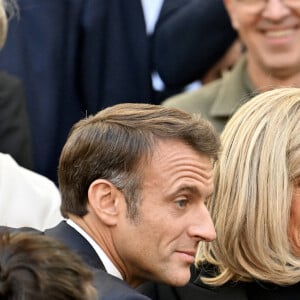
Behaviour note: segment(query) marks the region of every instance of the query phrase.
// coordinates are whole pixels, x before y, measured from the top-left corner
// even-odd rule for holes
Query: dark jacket
[[[36,171],[56,181],[58,158],[71,126],[80,119],[87,115],[96,113],[101,109],[120,102],[151,102],[151,78],[149,52],[149,40],[146,34],[144,18],[140,0],[78,0],[74,1],[66,0],[19,0],[20,18],[14,17],[10,22],[8,37],[5,45],[0,54],[0,67],[20,77],[24,83],[28,105],[31,125],[35,168]]]
[[[0,72],[0,146],[0,152],[9,154],[22,166],[31,169],[32,167],[32,159],[31,138],[30,129],[23,85],[19,79],[14,76],[10,75],[5,72]]]
[[[284,300],[299,299],[300,291],[300,282],[296,284],[288,286],[280,286],[270,283],[263,282],[255,280],[251,282],[231,282],[219,287],[214,287],[208,286],[202,283],[199,277],[202,271],[198,269],[196,271],[192,266],[192,274],[190,283],[183,287],[174,287],[158,284],[148,284],[143,287],[143,292],[147,295],[151,295],[153,300]]]
[[[44,235],[50,236],[59,240],[80,256],[89,267],[91,267],[94,272],[94,280],[98,293],[98,300],[149,300],[149,298],[139,293],[123,281],[118,278],[106,273],[104,266],[96,252],[85,238],[73,228],[64,221],[55,227],[45,231]]]
[[[199,79],[218,61],[237,37],[236,31],[232,28],[230,20],[222,0],[165,0],[161,12],[153,37],[153,55],[154,69],[156,69],[166,85],[173,88],[180,87]]]
[[[73,124],[87,115],[97,113],[100,109],[122,102],[145,102],[156,103],[156,98],[152,98],[151,67],[151,59],[150,40],[146,33],[143,11],[139,0],[50,0],[19,0],[20,18],[15,17],[10,22],[8,38],[4,47],[0,53],[0,68],[4,69],[19,76],[24,82],[32,131],[32,136],[35,171],[44,175],[55,181],[59,156],[69,131]],[[204,26],[208,36],[216,33],[223,35],[224,27],[219,31],[207,30],[208,26]],[[204,35],[201,44],[202,49],[208,49]],[[222,47],[222,42],[218,45],[213,41],[215,49]],[[204,0],[208,3],[214,0]]]

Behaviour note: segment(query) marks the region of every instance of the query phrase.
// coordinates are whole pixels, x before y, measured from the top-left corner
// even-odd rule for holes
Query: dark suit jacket
[[[80,256],[81,256],[84,261],[94,272],[94,278],[95,286],[98,292],[98,300],[149,300],[149,298],[139,293],[128,285],[123,281],[107,273],[106,272],[104,266],[96,252],[84,237],[79,234],[76,230],[63,221],[55,227],[45,231],[45,235],[53,237],[59,240]]]
[[[10,22],[8,38],[4,47],[0,53],[0,68],[20,76],[24,83],[32,131],[33,150],[35,170],[55,181],[57,180],[57,166],[59,156],[71,126],[86,115],[93,114],[106,107],[122,102],[145,102],[156,103],[157,98],[153,96],[151,77],[151,57],[150,40],[146,33],[145,22],[140,0],[18,0],[20,11],[20,18],[15,17]],[[215,13],[208,18],[203,10],[203,37],[198,37],[201,43],[202,54],[211,55],[220,48],[228,39],[225,27],[208,27],[221,21],[219,17],[215,17]],[[178,56],[177,42],[175,47],[171,46],[172,52],[158,52],[157,58],[161,64],[175,51],[175,63]],[[165,5],[175,2],[180,0],[167,0]],[[202,0],[208,3],[217,1],[215,0]],[[180,76],[186,71],[179,69]],[[192,34],[197,27],[192,26]],[[201,62],[206,63],[206,56]],[[181,43],[181,47],[186,45]]]
[[[93,114],[106,107],[121,102],[151,102],[151,78],[149,52],[149,42],[146,31],[143,13],[140,0],[17,0],[20,8],[20,18],[14,17],[10,22],[8,38],[4,47],[0,53],[0,68],[20,76],[24,83],[28,103],[31,126],[33,131],[33,145],[35,170],[40,173],[56,181],[58,158],[69,131],[72,125],[87,114]]]
[[[25,99],[25,96],[22,83],[17,77],[10,75],[5,72],[0,72],[0,152],[9,154],[22,166],[31,169],[32,167],[32,157],[31,140],[30,129],[27,110]]]
[[[222,0],[165,0],[160,15],[153,38],[153,64],[166,85],[171,88],[181,87],[196,80],[198,80],[210,69],[225,52],[237,36],[235,31],[232,26]]]

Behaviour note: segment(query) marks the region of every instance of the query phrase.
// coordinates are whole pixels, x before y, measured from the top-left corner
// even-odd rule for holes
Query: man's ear
[[[119,201],[120,193],[114,185],[108,181],[103,179],[98,179],[93,181],[88,190],[88,201],[91,211],[105,224],[111,226],[117,224],[117,219],[119,212],[120,207],[119,206]]]

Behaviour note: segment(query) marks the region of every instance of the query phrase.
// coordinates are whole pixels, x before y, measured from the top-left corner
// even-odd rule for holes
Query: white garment
[[[22,167],[17,164],[10,155],[6,154],[0,153],[0,225],[18,228],[21,227],[30,227],[41,230],[53,227],[59,223],[63,218],[60,212],[61,197],[57,187],[54,183],[47,178]]]
[[[146,30],[148,35],[152,34],[155,28],[156,23],[162,7],[164,0],[141,0],[144,16],[146,26]]]

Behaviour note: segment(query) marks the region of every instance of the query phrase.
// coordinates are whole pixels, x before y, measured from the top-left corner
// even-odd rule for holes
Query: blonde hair
[[[219,270],[218,274],[211,278],[203,277],[203,282],[212,285],[221,285],[229,281],[246,281],[259,280],[272,282],[281,285],[293,284],[300,280],[300,259],[294,256],[291,250],[291,244],[288,237],[293,180],[300,175],[300,88],[280,88],[260,94],[244,105],[237,111],[228,123],[221,136],[223,150],[215,168],[215,191],[208,205],[217,231],[217,240],[208,244],[201,244],[197,255],[197,263],[209,262],[217,266]]]
[[[5,42],[7,34],[7,18],[5,9],[4,5],[4,1],[6,0],[0,0],[0,48],[2,48]]]

